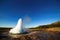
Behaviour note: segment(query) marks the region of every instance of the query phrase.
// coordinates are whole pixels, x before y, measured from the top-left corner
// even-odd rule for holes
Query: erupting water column
[[[24,33],[24,31],[25,33],[24,28],[22,24],[22,20],[21,17],[18,21],[17,26],[16,24],[15,28],[11,29],[9,32],[9,33],[16,34]]]

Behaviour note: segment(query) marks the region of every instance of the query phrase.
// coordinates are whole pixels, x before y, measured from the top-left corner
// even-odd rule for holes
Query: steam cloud
[[[23,20],[24,26],[25,26],[30,23],[28,22],[31,22],[31,18],[29,16],[25,16]]]

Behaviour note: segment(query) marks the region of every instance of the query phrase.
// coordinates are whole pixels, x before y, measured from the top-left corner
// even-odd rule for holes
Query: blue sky
[[[20,18],[24,19],[26,15],[29,19],[31,21],[27,23],[25,23],[27,28],[28,27],[36,27],[36,26],[49,24],[53,22],[58,21],[60,20],[60,1],[58,0],[0,0],[0,26],[3,27],[14,27],[17,23],[18,19]]]

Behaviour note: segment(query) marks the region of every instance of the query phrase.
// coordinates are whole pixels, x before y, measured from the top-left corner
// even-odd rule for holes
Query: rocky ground
[[[29,33],[25,34],[15,35],[9,34],[8,31],[6,32],[7,31],[3,32],[5,31],[1,32],[0,33],[0,40],[60,40],[60,32],[55,32],[42,30],[35,31],[37,30],[33,31],[29,31]]]

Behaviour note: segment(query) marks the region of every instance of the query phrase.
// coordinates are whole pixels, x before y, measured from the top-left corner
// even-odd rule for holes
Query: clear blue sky
[[[0,0],[0,26],[3,27],[14,27],[16,24],[19,18],[25,19],[23,18],[27,15],[29,17],[30,21],[29,23],[26,23],[26,27],[32,27],[36,26],[41,25],[49,24],[53,22],[58,21],[60,20],[60,0]]]

